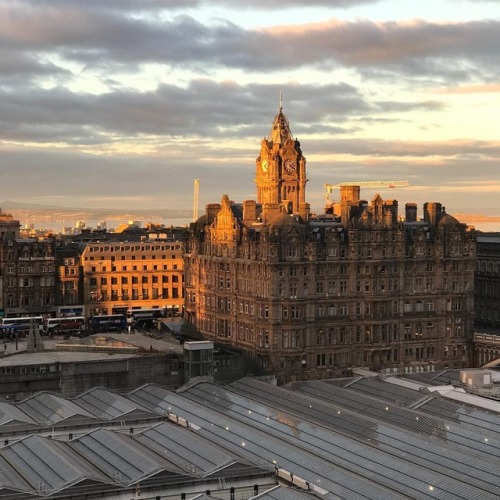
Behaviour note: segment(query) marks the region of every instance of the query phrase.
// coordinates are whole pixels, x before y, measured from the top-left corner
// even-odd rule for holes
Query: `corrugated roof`
[[[32,417],[38,424],[55,424],[73,418],[94,419],[93,415],[78,405],[68,400],[46,392],[40,392],[20,402],[16,406]]]
[[[475,408],[464,403],[445,400],[442,396],[397,387],[382,380],[353,379],[353,383],[344,382],[341,386],[320,381],[296,383],[290,388],[277,387],[251,379],[243,379],[226,387],[207,382],[194,384],[178,394],[153,385],[144,386],[125,396],[117,396],[99,388],[77,398],[84,408],[78,410],[76,402],[39,398],[24,411],[34,410],[49,422],[49,411],[62,412],[61,418],[71,426],[73,414],[77,425],[95,425],[96,419],[84,417],[85,405],[90,404],[96,413],[111,416],[132,408],[143,407],[163,418],[178,416],[186,428],[167,421],[134,434],[98,429],[65,443],[34,435],[0,449],[0,495],[15,490],[27,497],[29,490],[41,496],[62,491],[69,496],[86,490],[100,492],[110,488],[114,491],[147,484],[174,488],[210,480],[258,477],[276,467],[289,471],[300,484],[308,483],[310,488],[322,488],[323,498],[368,499],[496,499],[500,497],[500,414]],[[257,498],[281,500],[310,498],[306,490],[277,489],[260,494]]]
[[[53,493],[85,480],[90,475],[93,479],[104,481],[105,477],[89,466],[84,464],[75,456],[71,458],[65,446],[58,442],[38,436],[30,436],[2,448],[2,455],[22,476],[35,492],[39,492],[45,495]]]
[[[211,444],[194,433],[190,430],[167,423],[159,424],[140,433],[133,438],[139,442],[154,451],[183,471],[193,475],[203,477],[234,463],[234,458],[222,450],[217,446]]]
[[[108,476],[120,483],[126,485],[133,484],[162,471],[162,467],[152,459],[136,444],[129,438],[121,434],[102,429],[98,429],[72,441],[68,445],[80,454],[89,462],[95,465]]]
[[[30,424],[35,425],[36,421],[31,418],[23,411],[15,406],[15,405],[3,402],[0,402],[0,426],[15,425],[23,425]]]
[[[311,500],[319,498],[311,493],[302,491],[288,487],[282,486],[277,486],[267,491],[252,497],[252,500]]]
[[[118,419],[133,412],[144,413],[151,412],[148,409],[131,401],[130,399],[102,388],[94,388],[75,398],[72,400],[76,403],[90,414],[102,420],[111,420]]]
[[[153,384],[148,384],[130,392],[128,396],[133,400],[158,414],[166,416],[171,409],[171,408],[167,400],[171,392]]]

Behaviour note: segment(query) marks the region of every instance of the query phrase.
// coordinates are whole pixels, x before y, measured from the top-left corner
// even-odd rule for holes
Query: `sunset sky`
[[[224,193],[237,202],[255,198],[254,171],[262,137],[267,136],[283,91],[283,109],[308,161],[307,199],[315,211],[323,207],[324,185],[349,181],[408,180],[411,186],[393,190],[362,190],[363,197],[370,200],[376,192],[401,203],[440,201],[448,211],[500,215],[500,0],[280,0],[218,0],[1,0],[0,5],[0,203],[6,201],[78,208],[193,208],[193,181],[200,178],[200,211],[206,203],[219,201]]]

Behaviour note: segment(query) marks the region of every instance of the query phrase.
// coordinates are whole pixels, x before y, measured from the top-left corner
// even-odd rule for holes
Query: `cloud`
[[[338,154],[348,154],[354,156],[364,156],[377,158],[402,157],[449,157],[454,158],[463,157],[471,159],[479,157],[496,159],[500,158],[500,141],[457,140],[441,141],[392,141],[374,138],[370,139],[357,138],[349,139],[340,139],[332,137],[325,140],[308,140],[308,147],[314,153],[320,152],[324,153],[329,150]],[[475,176],[475,171],[470,173]]]
[[[205,24],[185,14],[131,16],[126,9],[98,9],[96,4],[64,2],[51,5],[37,2],[26,5],[16,2],[6,2],[0,9],[0,30],[3,35],[3,50],[18,53],[30,51],[48,56],[52,53],[66,61],[84,65],[87,70],[101,71],[131,65],[137,68],[146,63],[178,65],[198,71],[208,66],[260,72],[287,70],[310,67],[317,68],[346,66],[367,72],[374,76],[397,72],[407,76],[457,78],[464,82],[471,81],[473,73],[498,75],[498,52],[496,48],[500,20],[473,21],[461,23],[441,23],[418,20],[399,22],[377,22],[366,20],[350,22],[331,19],[320,23],[255,29],[246,29],[228,21]],[[159,6],[171,8],[172,3],[160,1]],[[107,6],[118,5],[108,1]]]
[[[437,89],[432,92],[439,94],[472,94],[495,93],[500,93],[500,84],[483,84],[481,85],[466,85],[458,87],[453,87]]]
[[[118,141],[125,136],[141,136],[146,143],[149,136],[167,136],[176,137],[191,136],[219,138],[236,138],[262,134],[262,114],[254,111],[259,108],[268,109],[263,103],[269,100],[270,96],[278,96],[281,85],[240,85],[233,82],[216,82],[206,79],[192,81],[186,88],[165,84],[161,85],[153,92],[144,92],[122,89],[98,95],[75,93],[63,88],[56,88],[47,90],[35,89],[26,94],[7,91],[0,100],[0,135],[5,140],[35,142],[55,142],[73,144],[97,144]],[[355,88],[345,84],[310,86],[293,85],[285,96],[287,107],[310,127],[335,115],[339,121],[341,116],[367,112],[370,108]],[[311,101],[305,97],[313,92],[316,96]],[[270,125],[272,118],[269,114],[265,121]],[[389,107],[391,103],[385,102],[380,107]]]
[[[498,141],[484,139],[469,121],[481,100],[481,118],[496,108],[491,98],[499,91],[500,67],[497,47],[500,19],[462,22],[438,22],[421,19],[385,22],[370,19],[340,20],[348,7],[378,3],[385,9],[383,1],[313,0],[306,5],[298,0],[241,2],[237,0],[212,2],[204,0],[88,0],[6,0],[0,3],[0,169],[9,181],[9,194],[21,200],[29,196],[55,200],[62,205],[103,203],[128,206],[127,200],[142,200],[150,206],[191,207],[192,179],[201,178],[200,205],[218,200],[224,191],[237,201],[255,197],[253,175],[261,137],[267,135],[278,106],[279,91],[284,89],[284,109],[309,161],[308,196],[315,207],[322,206],[323,182],[408,178],[412,186],[401,193],[419,203],[424,196],[450,205],[450,201],[494,206],[498,199],[476,180],[479,175],[491,185],[500,185],[500,149]],[[282,11],[285,24],[290,10],[317,8],[317,22],[249,29],[240,21],[251,5],[263,19],[272,10]],[[226,18],[208,22],[211,10],[199,15],[201,9],[213,6],[217,16],[228,11]],[[466,125],[454,130],[452,120],[459,116]],[[487,119],[481,129],[489,136]]]
[[[142,0],[138,2],[134,0],[87,0],[84,8],[100,10],[104,9],[109,10],[129,11],[133,12],[170,11],[203,7],[225,7],[233,9],[247,9],[282,10],[290,8],[304,8],[304,2],[300,0],[281,0],[278,4],[264,0],[253,0],[250,5],[247,0],[184,0],[180,2],[176,0]],[[379,3],[380,0],[310,0],[306,6],[311,7],[323,7],[331,9],[340,8],[348,8]],[[30,4],[34,6],[43,5],[57,6],[58,8],[71,6],[78,9],[83,6],[80,0],[24,0],[24,4]],[[19,0],[5,0],[9,3],[19,4]]]

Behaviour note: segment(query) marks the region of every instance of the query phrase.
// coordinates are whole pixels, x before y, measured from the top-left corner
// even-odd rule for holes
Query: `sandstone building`
[[[54,243],[51,239],[43,240],[28,238],[20,238],[20,223],[8,214],[4,214],[0,212],[0,317],[9,316],[31,316],[54,313],[56,309],[55,264]]]
[[[0,317],[16,317],[37,316],[41,317],[80,316],[88,317],[98,314],[124,313],[129,309],[143,309],[156,308],[168,314],[182,313],[184,300],[183,279],[184,232],[182,228],[156,228],[150,233],[142,229],[136,236],[130,232],[114,233],[100,232],[95,234],[87,233],[69,238],[52,237],[43,239],[23,237],[20,232],[20,223],[11,216],[0,212]],[[131,236],[132,241],[124,239]]]
[[[94,242],[86,244],[81,256],[81,263],[83,274],[83,296],[87,316],[103,314],[125,313],[127,309],[138,308],[156,308],[169,310],[182,311],[183,303],[183,260],[184,244],[180,241],[159,241],[146,240],[138,242],[120,242],[116,241]]]
[[[361,199],[359,185],[341,188],[340,203],[321,216],[312,215],[306,199],[306,162],[299,141],[293,138],[287,118],[281,109],[274,120],[268,137],[262,140],[255,173],[258,199],[235,203],[225,194],[220,202],[208,205],[204,216],[193,224],[185,258],[186,317],[207,339],[242,350],[282,382],[299,379],[325,378],[348,372],[353,366],[388,371],[413,372],[466,367],[470,361],[474,299],[475,233],[449,215],[439,203],[425,203],[422,218],[418,219],[416,204],[407,203],[403,217],[399,216],[397,200],[384,200],[378,195],[369,203]]]

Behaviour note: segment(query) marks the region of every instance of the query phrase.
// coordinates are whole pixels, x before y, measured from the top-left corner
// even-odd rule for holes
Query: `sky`
[[[281,0],[277,2],[266,0],[0,0],[0,201],[74,208],[193,209],[193,182],[199,178],[199,206],[220,201],[224,193],[237,202],[256,198],[255,165],[262,138],[268,135],[282,95],[283,110],[307,160],[308,180],[306,198],[315,212],[324,207],[324,183],[408,180],[408,188],[362,188],[362,197],[369,201],[378,191],[384,199],[397,199],[402,208],[406,202],[441,202],[448,211],[500,215],[500,0]]]

